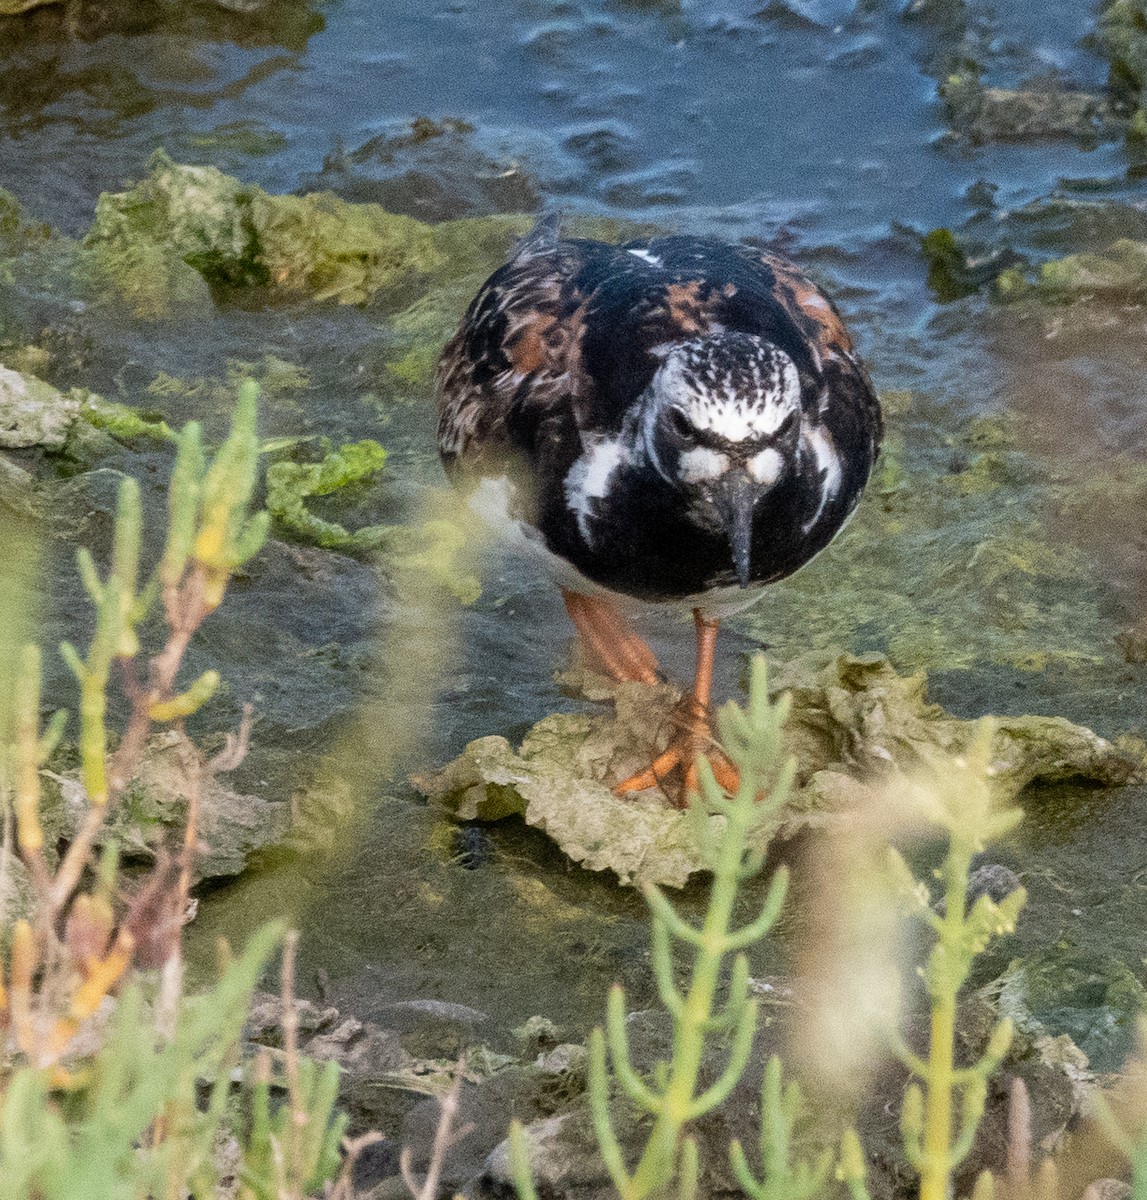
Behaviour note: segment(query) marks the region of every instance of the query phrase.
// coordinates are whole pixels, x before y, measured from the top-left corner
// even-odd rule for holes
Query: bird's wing
[[[871,444],[869,453],[873,455],[883,433],[879,403],[865,368],[855,350],[853,340],[832,300],[790,260],[777,253],[738,246],[738,252],[752,264],[769,305],[784,312],[812,361],[814,372],[805,387],[806,409],[814,419],[822,421],[845,441],[868,440]],[[803,376],[805,366],[798,361]]]
[[[557,240],[556,222],[545,220],[517,246],[509,261],[487,280],[470,306],[458,330],[445,348],[438,367],[438,445],[448,471],[483,474],[498,471],[506,458],[527,447],[539,424],[563,414],[572,416],[569,402],[585,384],[580,358],[586,300],[579,279],[587,255],[578,243]]]

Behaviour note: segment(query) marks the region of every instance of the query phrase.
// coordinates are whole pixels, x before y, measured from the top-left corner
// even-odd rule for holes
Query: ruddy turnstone
[[[696,787],[696,755],[712,743],[709,712],[714,647],[720,619],[755,602],[765,586],[794,572],[827,545],[853,511],[874,464],[883,426],[877,398],[836,307],[793,263],[773,253],[698,237],[668,236],[616,245],[559,235],[556,218],[544,218],[481,288],[443,354],[438,371],[438,444],[447,472],[481,514],[543,557],[560,585],[573,623],[598,665],[616,680],[658,681],[658,660],[622,614],[639,606],[669,602],[693,609],[697,641],[697,671],[682,727],[648,769],[616,785],[617,793],[644,790],[680,770],[681,798]],[[737,773],[717,754],[711,762],[722,786],[735,787]]]

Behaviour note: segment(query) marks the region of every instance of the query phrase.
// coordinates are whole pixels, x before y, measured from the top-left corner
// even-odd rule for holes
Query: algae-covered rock
[[[148,742],[137,773],[107,824],[127,853],[149,856],[158,837],[169,828],[182,835],[195,778],[197,749],[175,730],[155,734]],[[231,790],[221,777],[203,774],[199,807],[199,852],[194,866],[197,880],[237,875],[243,871],[254,852],[283,842],[291,823],[290,805]],[[73,828],[88,806],[77,769],[50,777],[58,784],[63,804]]]
[[[80,445],[101,434],[109,435],[99,440],[101,445],[115,446],[109,439],[131,440],[142,437],[171,441],[176,436],[164,420],[150,417],[129,406],[108,400],[85,389],[75,388],[65,393],[36,377],[0,366],[0,448],[42,447],[78,458],[99,457],[81,452]]]
[[[370,204],[352,205],[330,194],[272,195],[227,175],[213,167],[176,164],[161,150],[151,159],[149,175],[128,192],[100,195],[94,224],[84,240],[90,264],[99,278],[115,286],[137,316],[154,319],[204,306],[212,292],[223,297],[257,288],[271,299],[362,303],[438,264],[430,226]]]
[[[1076,1049],[1076,1070],[1117,1071],[1132,1048],[1138,1018],[1147,1002],[1147,991],[1127,966],[1118,960],[1054,945],[1010,964],[1005,974],[982,990],[996,1000],[1000,1014],[1011,1018],[1017,1027],[1030,1037],[1046,1041],[1050,1053],[1055,1050],[1055,1040],[1067,1036]]]
[[[795,812],[818,814],[854,804],[891,769],[908,775],[927,766],[939,753],[956,756],[969,748],[978,723],[957,718],[927,701],[925,673],[901,676],[882,655],[833,655],[813,654],[781,666],[773,675],[772,685],[791,694],[792,707],[786,727],[786,745],[797,758],[799,777],[806,786],[796,793],[791,806]],[[1098,736],[1091,730],[1058,717],[1024,716],[994,718],[992,787],[1000,804],[1009,801],[1035,780],[1048,783],[1073,779],[1105,786],[1120,786],[1137,777],[1144,767],[1141,757]]]
[[[1096,306],[1141,302],[1147,294],[1147,214],[1141,205],[1118,200],[1097,200],[1056,193],[1016,209],[999,211],[989,208],[974,215],[958,232],[936,228],[923,236],[921,246],[928,265],[928,282],[943,303],[986,289],[995,300],[1006,303],[1029,301],[1030,310],[1038,310],[1039,302],[1059,304],[1080,300],[1096,300]]]
[[[26,376],[5,367],[0,367],[0,448],[14,448],[38,446],[57,449],[63,445],[69,429],[81,408],[78,399],[64,394],[50,385],[32,376]]]
[[[1063,90],[1011,89],[989,87],[977,90],[974,103],[960,107],[954,124],[958,131],[975,142],[1027,142],[1046,139],[1094,140],[1110,120],[1105,97],[1090,93]]]
[[[597,694],[613,696],[613,714],[558,714],[545,718],[528,732],[516,753],[503,737],[485,737],[470,743],[461,756],[441,771],[414,780],[423,794],[445,802],[460,819],[496,820],[515,813],[545,832],[575,861],[591,870],[612,870],[622,882],[652,882],[681,886],[693,874],[704,869],[687,813],[668,808],[657,793],[620,801],[608,785],[647,764],[650,753],[664,742],[679,694],[670,688],[621,683]],[[776,829],[761,830],[764,842]]]
[[[646,764],[668,736],[679,695],[671,687],[597,682],[591,696],[612,700],[613,714],[558,714],[543,719],[529,731],[516,752],[503,737],[485,737],[470,743],[461,756],[439,772],[414,780],[424,794],[447,805],[460,819],[496,820],[515,813],[550,835],[571,859],[593,870],[611,869],[620,880],[681,885],[691,874],[705,869],[688,815],[670,808],[656,792],[623,801],[608,786]],[[934,766],[937,754],[959,755],[972,741],[978,724],[958,719],[927,700],[925,675],[900,676],[882,655],[814,654],[779,667],[772,680],[775,689],[790,692],[792,707],[786,728],[786,748],[797,757],[799,786],[773,824],[757,831],[761,843],[809,824],[819,824],[872,798],[892,775],[911,774]],[[1002,803],[1034,781],[1083,780],[1107,786],[1125,784],[1141,770],[1141,760],[1088,730],[1059,718],[1029,716],[996,720],[993,747],[993,785]]]
[[[1029,294],[1055,299],[1069,300],[1081,297],[1096,296],[1119,301],[1136,301],[1147,298],[1147,242],[1124,238],[1116,241],[1102,252],[1072,254],[1043,264]]]

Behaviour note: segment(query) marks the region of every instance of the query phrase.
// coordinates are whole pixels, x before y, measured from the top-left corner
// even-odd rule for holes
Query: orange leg
[[[567,609],[583,643],[600,669],[611,678],[621,682],[632,681],[650,684],[662,682],[657,659],[646,642],[634,632],[620,612],[606,600],[577,592],[562,590]]]
[[[714,747],[709,706],[710,702],[714,655],[719,622],[705,617],[699,608],[694,613],[697,642],[697,661],[694,686],[687,700],[687,708],[682,727],[676,734],[667,749],[645,770],[620,783],[613,789],[615,794],[622,795],[661,785],[670,772],[677,768],[682,768],[683,781],[678,806],[685,807],[690,794],[700,791],[696,762],[698,754],[711,752]],[[738,773],[719,751],[708,759],[718,783],[727,791],[734,791],[739,785]]]

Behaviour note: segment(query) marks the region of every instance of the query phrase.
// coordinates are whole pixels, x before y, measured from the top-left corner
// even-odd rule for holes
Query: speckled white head
[[[744,470],[754,482],[765,487],[777,481],[798,438],[801,412],[800,379],[794,362],[784,351],[754,335],[728,332],[675,344],[667,353],[648,390],[643,432],[650,458],[664,478],[695,486],[718,479],[732,469]]]

